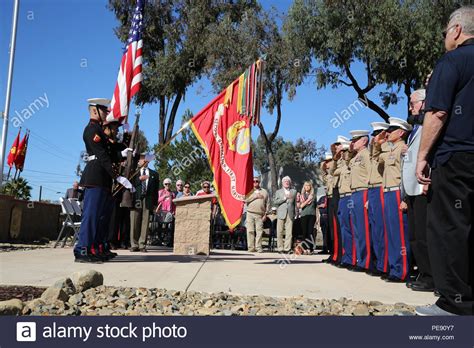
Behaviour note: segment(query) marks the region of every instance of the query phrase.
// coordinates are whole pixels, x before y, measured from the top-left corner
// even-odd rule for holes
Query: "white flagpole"
[[[3,123],[1,144],[0,153],[0,184],[3,184],[4,167],[6,147],[6,144],[8,129],[9,114],[11,91],[13,74],[14,58],[16,42],[16,37],[18,17],[19,4],[19,0],[15,0],[14,4],[13,19],[10,50],[8,76],[5,102],[5,106],[3,114]]]

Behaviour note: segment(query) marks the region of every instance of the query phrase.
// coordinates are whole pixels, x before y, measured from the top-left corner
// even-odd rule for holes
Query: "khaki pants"
[[[141,249],[145,248],[148,231],[150,211],[145,207],[145,199],[142,199],[140,208],[132,209],[131,212],[131,224],[130,239],[131,247],[137,247]]]
[[[247,212],[246,219],[247,241],[248,251],[263,251],[262,243],[263,225],[262,216],[258,214],[254,213]],[[256,234],[256,239],[254,234],[254,233]]]
[[[291,250],[292,244],[292,236],[293,220],[288,216],[284,219],[277,219],[277,248],[278,252],[283,252],[283,251],[287,252]],[[285,235],[285,239],[283,244],[283,235]]]

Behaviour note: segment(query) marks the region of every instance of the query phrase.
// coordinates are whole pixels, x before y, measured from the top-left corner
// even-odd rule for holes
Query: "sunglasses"
[[[170,183],[166,183],[163,185],[170,185]]]
[[[183,186],[186,188],[190,188],[190,186]]]
[[[259,183],[261,181],[257,180],[252,181],[255,183]]]
[[[182,184],[178,184],[175,186],[184,186]]]
[[[210,188],[210,186],[203,186],[203,188]]]

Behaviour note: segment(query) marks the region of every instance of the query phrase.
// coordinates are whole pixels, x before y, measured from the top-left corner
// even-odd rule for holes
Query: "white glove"
[[[120,176],[116,178],[116,181],[121,184],[126,188],[128,189],[132,189],[133,187],[130,181],[126,178],[122,176]]]
[[[121,152],[122,157],[125,157],[123,158],[127,157],[128,152],[130,152],[134,150],[130,148],[127,148],[122,151]]]

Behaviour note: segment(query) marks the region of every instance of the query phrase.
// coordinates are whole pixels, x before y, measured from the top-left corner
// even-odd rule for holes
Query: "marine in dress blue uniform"
[[[110,102],[108,99],[95,98],[88,100],[89,106],[90,119],[83,133],[83,139],[88,155],[88,160],[80,180],[80,186],[84,187],[84,197],[80,231],[79,232],[78,239],[74,248],[75,262],[98,263],[102,262],[104,258],[98,255],[98,237],[107,222],[106,209],[107,205],[110,201],[111,191],[113,180],[119,176],[112,171],[112,159],[108,149],[108,139],[102,128],[102,124],[106,119]],[[131,187],[131,185],[124,177],[120,181]]]
[[[371,141],[369,148],[371,165],[370,167],[368,197],[368,212],[373,256],[375,260],[375,268],[369,272],[371,275],[378,276],[388,273],[388,237],[383,218],[384,210],[384,195],[382,183],[383,179],[381,174],[384,169],[380,170],[378,159],[382,148],[375,143],[385,141],[385,131],[389,128],[389,124],[384,122],[373,122],[371,125],[373,129]]]
[[[401,171],[402,159],[407,147],[404,140],[412,128],[406,121],[398,118],[389,118],[390,126],[387,130],[387,141],[382,148],[382,152],[379,157],[379,163],[383,164],[384,209],[384,216],[385,226],[388,236],[388,248],[389,276],[383,278],[389,282],[404,282],[408,278],[410,269],[410,248],[406,214],[400,210],[401,196],[400,183],[401,185]]]
[[[349,161],[351,160],[350,145],[349,140],[340,142],[343,147],[341,160],[343,161],[340,169],[339,190],[340,196],[338,208],[338,217],[341,231],[343,251],[341,258],[341,267],[352,269],[356,264],[357,259],[355,235],[351,217],[351,210],[353,206],[351,186],[351,169],[349,166]]]
[[[374,260],[372,248],[371,237],[368,213],[368,188],[371,163],[369,150],[367,148],[369,131],[363,130],[354,130],[350,132],[352,137],[351,142],[351,147],[354,155],[349,164],[351,175],[351,182],[352,198],[353,204],[351,210],[351,219],[355,235],[357,255],[357,267],[362,270],[367,271],[374,269]]]
[[[332,196],[328,203],[328,213],[330,229],[333,243],[332,252],[327,262],[338,265],[341,263],[343,252],[343,243],[339,218],[338,214],[339,210],[339,202],[340,196],[339,191],[341,170],[344,164],[344,160],[342,158],[343,143],[347,143],[349,139],[339,135],[335,143],[330,146],[333,153],[333,162],[330,168],[329,173],[332,178],[331,182],[332,186]]]

